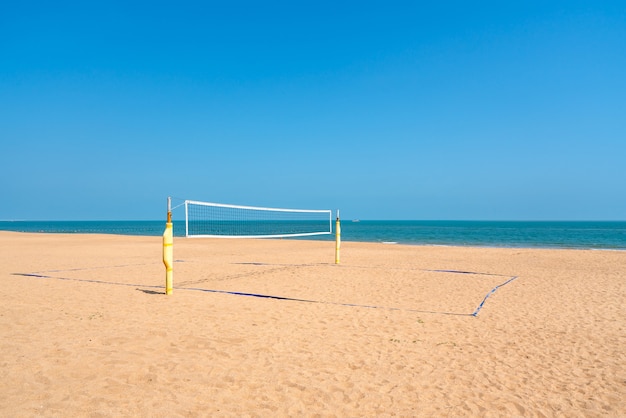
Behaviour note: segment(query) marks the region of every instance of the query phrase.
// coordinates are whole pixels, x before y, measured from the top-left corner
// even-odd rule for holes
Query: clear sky
[[[0,6],[0,142],[1,146],[0,219],[59,220],[148,220],[165,218],[166,197],[260,206],[340,210],[344,219],[626,220],[626,3],[622,1],[250,1],[179,1],[4,1]]]

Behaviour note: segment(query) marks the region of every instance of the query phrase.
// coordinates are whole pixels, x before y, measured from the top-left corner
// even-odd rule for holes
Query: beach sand
[[[342,242],[341,264],[334,265],[334,242],[281,240],[219,240],[175,238],[174,295],[164,296],[165,270],[161,260],[161,238],[104,235],[0,233],[0,417],[57,417],[338,416],[362,417],[379,416],[454,417],[475,416],[532,417],[625,417],[626,405],[626,252],[604,251],[411,246]],[[275,298],[247,296],[236,293],[267,295]]]

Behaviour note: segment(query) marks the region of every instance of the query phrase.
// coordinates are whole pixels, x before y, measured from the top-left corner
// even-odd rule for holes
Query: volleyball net
[[[307,236],[332,234],[332,210],[289,209],[245,206],[185,200],[185,237],[229,238],[274,238]]]

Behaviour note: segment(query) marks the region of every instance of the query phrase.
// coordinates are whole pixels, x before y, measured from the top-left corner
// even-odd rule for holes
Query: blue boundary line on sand
[[[444,312],[420,310],[405,308],[388,307],[372,305],[366,305],[346,303],[312,300],[286,297],[270,295],[242,292],[219,290],[199,288],[184,288],[173,288],[177,290],[186,290],[226,294],[240,296],[244,296],[271,299],[290,301],[323,304],[340,306],[379,309],[401,311],[409,312],[424,313],[459,316],[475,316],[472,314],[460,313]]]
[[[14,275],[26,277],[31,277],[45,279],[53,279],[69,281],[74,281],[92,283],[105,284],[121,286],[134,287],[157,288],[165,288],[161,285],[149,285],[128,283],[116,282],[112,282],[108,281],[91,279],[69,278],[65,277],[51,276],[38,273],[10,273]],[[67,270],[70,271],[75,271],[73,270]]]
[[[488,298],[500,288],[518,278],[520,276],[507,276],[499,274],[470,272],[451,270],[423,270],[426,271],[465,274],[472,274],[498,276],[510,277],[508,280],[498,285],[489,291],[471,315],[464,313],[441,312],[420,310],[405,308],[386,307],[373,305],[366,305],[346,303],[311,300],[270,295],[231,291],[197,288],[175,288],[178,290],[188,290],[235,295],[281,300],[313,303],[328,304],[342,306],[379,309],[394,310],[413,312],[439,314],[462,316],[469,316],[476,317],[484,305]]]
[[[472,314],[465,313],[461,313],[421,310],[406,308],[387,307],[374,305],[367,305],[313,300],[280,296],[253,293],[200,288],[182,287],[175,287],[176,290],[186,290],[226,294],[238,296],[244,296],[278,300],[312,303],[326,304],[340,306],[392,310],[421,313],[476,317],[485,304],[488,298],[500,288],[518,278],[520,276],[513,276],[506,281],[498,285],[489,291]],[[102,280],[73,278],[45,275],[37,272],[35,273],[11,273],[14,275],[46,279],[52,279],[114,285],[141,288],[162,289],[164,286],[103,281]],[[461,274],[470,274],[500,276],[505,276],[500,274],[471,272],[452,270],[422,270],[426,271]],[[82,269],[72,269],[64,271],[73,271]],[[52,272],[59,272],[62,270],[53,270]]]
[[[503,283],[495,287],[487,294],[479,305],[476,309],[471,315],[475,317],[477,316],[479,312],[483,307],[486,301],[496,290],[518,278],[520,276],[514,276],[510,278],[510,279]]]

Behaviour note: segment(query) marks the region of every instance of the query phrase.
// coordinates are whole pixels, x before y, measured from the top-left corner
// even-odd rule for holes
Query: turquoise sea
[[[551,248],[626,250],[626,221],[605,222],[533,221],[524,222],[520,221],[383,221],[363,220],[358,222],[352,221],[342,221],[341,241],[378,242],[421,245]],[[0,221],[0,230],[27,232],[54,233],[99,233],[129,235],[160,236],[164,229],[165,221]],[[183,221],[174,221],[174,236],[185,236],[185,226]],[[310,239],[335,240],[333,235],[302,238]]]

